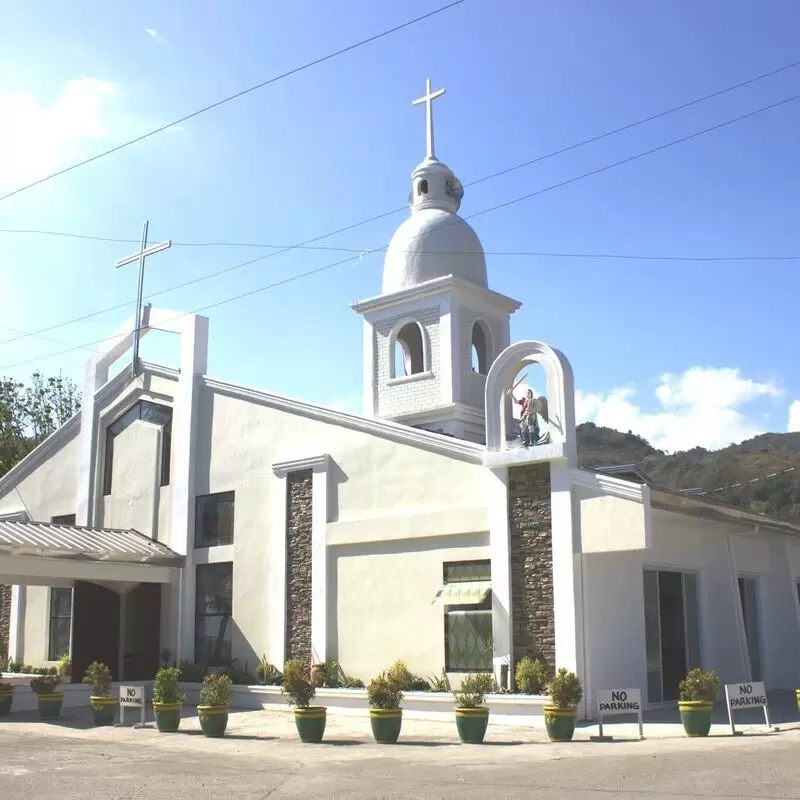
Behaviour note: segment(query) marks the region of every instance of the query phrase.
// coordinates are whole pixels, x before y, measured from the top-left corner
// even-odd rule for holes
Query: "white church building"
[[[0,480],[0,583],[11,585],[9,657],[33,665],[46,665],[70,651],[75,681],[95,658],[109,664],[116,679],[149,679],[164,660],[220,666],[248,662],[251,673],[262,654],[279,667],[290,656],[317,663],[335,658],[346,674],[368,680],[399,658],[423,676],[490,670],[507,686],[519,659],[530,655],[579,674],[589,710],[599,689],[640,687],[649,707],[676,699],[678,683],[694,665],[717,670],[724,681],[764,680],[769,688],[795,688],[800,653],[800,527],[653,485],[634,469],[599,471],[578,468],[573,375],[566,356],[528,331],[512,343],[509,323],[520,302],[490,290],[484,253],[478,235],[458,214],[464,191],[454,173],[434,155],[430,85],[427,89],[428,155],[411,175],[410,216],[400,225],[386,253],[381,293],[353,305],[363,327],[363,415],[346,412],[232,383],[207,375],[208,319],[149,306],[142,309],[143,334],[158,328],[180,336],[180,363],[172,366],[141,362],[109,379],[110,367],[131,348],[133,332],[87,361],[81,411]],[[539,365],[545,378],[547,432],[529,447],[520,446],[509,391],[526,365]]]

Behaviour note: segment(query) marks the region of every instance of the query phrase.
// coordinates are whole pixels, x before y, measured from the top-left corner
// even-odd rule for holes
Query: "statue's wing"
[[[546,423],[550,423],[548,408],[548,402],[546,397],[542,396],[537,398],[537,410]]]

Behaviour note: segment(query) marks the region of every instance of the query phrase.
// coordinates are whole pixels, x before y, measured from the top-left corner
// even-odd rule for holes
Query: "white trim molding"
[[[270,624],[271,630],[270,641],[273,663],[281,664],[285,661],[286,633],[287,503],[287,480],[290,473],[312,470],[312,478],[311,589],[312,593],[311,616],[311,641],[312,651],[309,655],[313,663],[326,662],[328,649],[327,634],[328,567],[327,540],[329,467],[331,458],[327,453],[314,456],[272,463],[272,470],[278,480],[273,500],[272,515],[273,523],[271,527],[273,534],[271,546],[272,578],[272,606],[274,610]]]
[[[649,487],[645,484],[639,484],[605,474],[581,469],[571,469],[570,476],[572,484],[624,499],[640,502],[645,502],[649,495]]]

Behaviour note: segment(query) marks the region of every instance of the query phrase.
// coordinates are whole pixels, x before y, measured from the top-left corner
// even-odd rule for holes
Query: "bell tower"
[[[481,443],[485,441],[484,395],[486,376],[494,358],[510,344],[510,316],[521,304],[489,289],[484,251],[476,232],[458,214],[465,190],[451,169],[435,157],[432,102],[446,93],[444,89],[432,91],[429,79],[425,95],[413,103],[426,105],[426,158],[411,172],[410,216],[398,227],[386,251],[381,295],[355,304],[352,308],[364,318],[364,392],[363,413]]]

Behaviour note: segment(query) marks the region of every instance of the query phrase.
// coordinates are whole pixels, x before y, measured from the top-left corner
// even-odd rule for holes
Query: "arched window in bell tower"
[[[471,339],[471,353],[472,367],[473,371],[482,375],[486,375],[490,366],[490,337],[488,329],[483,320],[476,320],[473,325]]]
[[[423,179],[418,182],[417,186],[418,194],[420,195],[424,195],[428,194],[429,187],[428,186],[428,181],[425,179]]]
[[[407,377],[429,371],[429,345],[427,336],[421,324],[416,321],[405,321],[391,333],[389,354],[390,362],[390,379]]]

